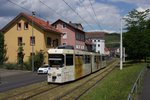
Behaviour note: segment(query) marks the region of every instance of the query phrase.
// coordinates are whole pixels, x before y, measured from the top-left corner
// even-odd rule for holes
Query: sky
[[[84,31],[103,31],[111,33],[114,32],[119,32],[120,30],[120,19],[124,16],[128,14],[131,10],[136,9],[140,11],[142,11],[149,8],[150,10],[150,0],[0,0],[0,30],[21,12],[25,12],[31,15],[32,15],[32,11],[33,11],[37,12],[35,16],[40,18],[51,23],[55,22],[56,20],[61,19],[66,22],[80,23],[84,26]]]

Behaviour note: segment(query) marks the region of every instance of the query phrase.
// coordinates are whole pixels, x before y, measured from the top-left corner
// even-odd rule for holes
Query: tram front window
[[[49,54],[49,63],[50,67],[63,67],[64,63],[64,55],[60,54]]]

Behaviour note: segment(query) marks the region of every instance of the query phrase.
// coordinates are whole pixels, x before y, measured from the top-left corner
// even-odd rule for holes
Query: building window
[[[30,56],[34,55],[32,56],[36,56],[35,55],[34,51],[33,54],[31,51]]]
[[[56,47],[58,46],[58,39],[54,39],[56,40],[53,40],[53,46]]]
[[[63,43],[63,45],[67,45],[67,43]]]
[[[97,41],[100,42],[100,40]]]
[[[17,30],[21,30],[21,23],[17,23]]]
[[[75,34],[76,36],[76,40],[83,41],[85,41],[85,35],[81,33],[77,33]]]
[[[62,28],[66,28],[66,24],[64,23],[62,26]]]
[[[21,46],[23,42],[23,41],[22,37],[18,37],[18,46]]]
[[[28,22],[25,22],[24,24],[24,28],[26,31],[29,27],[28,26]]]
[[[93,41],[96,42],[96,40]]]
[[[63,39],[66,39],[67,37],[67,33],[63,33]]]
[[[77,50],[79,48],[77,44],[76,46]]]
[[[51,44],[52,41],[50,37],[47,37],[47,44],[49,47],[52,43]]]
[[[30,40],[30,44],[31,46],[35,45],[35,37],[34,36],[32,37],[31,35]]]
[[[98,44],[98,47],[100,47],[100,44]]]
[[[84,49],[84,46],[81,46],[81,49]]]
[[[57,25],[54,25],[55,28],[57,28]]]

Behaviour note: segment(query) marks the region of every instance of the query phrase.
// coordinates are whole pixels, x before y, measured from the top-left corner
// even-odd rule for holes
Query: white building
[[[104,34],[106,33],[102,32],[87,32],[86,35],[86,39],[91,39],[92,41],[92,45],[93,43],[92,47],[92,51],[99,52],[101,54],[105,54],[105,45]]]
[[[99,52],[100,54],[104,54],[105,42],[105,40],[99,39],[92,39],[92,43],[95,45],[93,45],[93,49],[95,52]]]

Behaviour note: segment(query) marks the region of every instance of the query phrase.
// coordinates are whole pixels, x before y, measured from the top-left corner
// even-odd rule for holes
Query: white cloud
[[[110,1],[117,2],[122,2],[138,5],[136,6],[140,7],[144,9],[146,9],[150,8],[149,4],[150,6],[150,0],[112,0]]]
[[[140,12],[142,12],[146,10],[147,9],[141,8],[143,7],[138,7],[136,10]]]
[[[90,30],[87,32],[101,32],[112,33],[116,33],[118,31],[113,30],[115,31],[111,30],[107,30],[103,29],[105,30]]]
[[[87,29],[93,30],[94,29],[90,29],[88,25],[82,20],[81,21],[80,17],[75,14],[62,0],[40,0],[48,6],[50,7],[50,8],[47,7],[38,0],[11,0],[14,2],[23,7],[32,11],[33,10],[35,10],[40,17],[42,17],[50,21],[50,24],[58,19],[63,19],[63,20],[68,22],[69,20],[73,22],[79,22],[83,24],[86,30]],[[91,0],[92,3],[96,13],[99,22],[103,29],[101,30],[108,29],[115,30],[119,30],[120,22],[120,18],[119,9],[112,5],[108,4],[101,3],[96,1],[97,0]],[[80,0],[82,2],[79,2],[79,0],[65,0],[78,14],[80,14],[82,18],[95,28],[97,25],[95,21],[94,15],[89,2],[88,0]],[[12,10],[14,6],[15,8],[14,10],[17,12],[26,11],[20,8],[15,5],[11,4]],[[4,17],[0,19],[0,23],[4,23],[8,22],[8,17]],[[17,13],[13,14],[15,15],[9,16],[10,17],[15,17]],[[53,10],[49,9],[51,8],[55,10],[54,12]],[[61,17],[64,16],[65,18]],[[0,24],[2,25],[0,27],[4,25]],[[0,5],[2,5],[1,3]],[[10,3],[9,4],[10,6]]]

